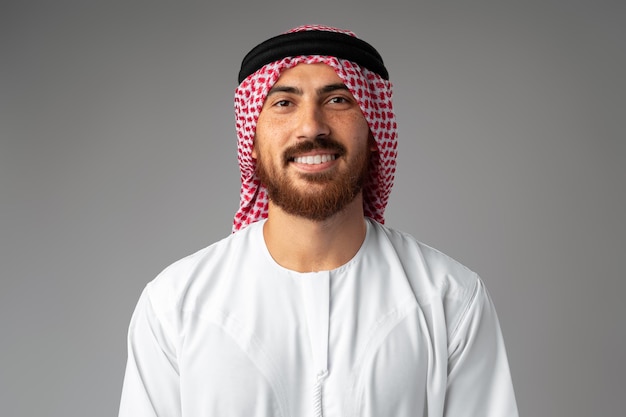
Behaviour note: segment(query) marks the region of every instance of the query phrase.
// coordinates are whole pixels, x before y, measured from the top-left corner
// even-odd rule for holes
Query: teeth
[[[298,157],[294,158],[294,162],[298,163],[314,165],[323,163],[331,161],[336,159],[334,154],[324,154],[322,155],[306,156]]]

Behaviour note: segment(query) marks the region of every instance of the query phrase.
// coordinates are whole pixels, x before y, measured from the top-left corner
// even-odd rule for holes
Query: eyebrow
[[[347,91],[349,92],[348,88],[345,84],[341,83],[336,83],[334,84],[327,85],[323,87],[322,87],[317,90],[318,95],[319,95],[339,90]]]
[[[303,91],[299,88],[291,86],[283,85],[274,85],[268,92],[268,96],[272,94],[282,92],[294,94],[299,95],[303,95]],[[331,92],[339,90],[350,91],[346,85],[342,83],[334,83],[321,87],[316,90],[317,94],[320,95],[326,94]]]

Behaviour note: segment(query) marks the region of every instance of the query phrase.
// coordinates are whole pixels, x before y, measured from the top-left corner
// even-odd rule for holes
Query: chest
[[[408,288],[371,282],[367,285],[349,277],[335,277],[328,273],[308,276],[301,280],[266,279],[264,285],[234,285],[220,292],[220,296],[189,313],[186,318],[179,358],[183,409],[196,410],[198,415],[313,416],[322,409],[324,416],[348,416],[415,415],[415,410],[424,409],[429,377],[429,368],[433,358],[433,343],[420,308]]]

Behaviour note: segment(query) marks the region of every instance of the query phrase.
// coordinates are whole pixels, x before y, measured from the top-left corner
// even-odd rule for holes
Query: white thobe
[[[504,344],[494,306],[479,276],[458,262],[402,233],[368,220],[365,240],[356,255],[347,264],[330,271],[298,273],[277,265],[266,248],[262,232],[263,220],[169,266],[143,290],[129,327],[128,356],[119,417],[279,416],[376,417],[404,416],[495,417],[518,416]]]

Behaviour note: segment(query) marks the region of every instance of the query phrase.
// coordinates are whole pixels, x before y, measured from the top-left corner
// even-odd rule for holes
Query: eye
[[[337,96],[329,99],[329,103],[333,103],[338,104],[347,103],[349,102],[347,98],[341,96]]]
[[[279,107],[287,107],[291,105],[292,103],[288,100],[282,99],[284,100],[279,100],[274,103],[274,106]]]

